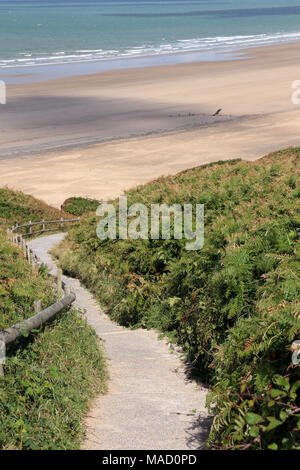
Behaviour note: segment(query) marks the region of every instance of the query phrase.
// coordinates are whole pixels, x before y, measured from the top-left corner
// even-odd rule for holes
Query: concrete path
[[[110,377],[108,393],[93,400],[86,421],[87,431],[83,449],[126,450],[177,450],[200,449],[207,437],[210,421],[205,406],[206,389],[187,379],[184,366],[177,352],[172,353],[165,341],[158,339],[158,335],[154,331],[138,330],[130,330],[119,326],[111,321],[103,312],[90,293],[80,285],[78,280],[63,276],[64,281],[77,293],[76,307],[86,311],[86,318],[103,340],[108,362]],[[56,267],[48,252],[52,247],[63,239],[64,234],[56,234],[50,236],[39,238],[30,242],[31,247],[41,261],[48,265],[50,271],[55,272]]]

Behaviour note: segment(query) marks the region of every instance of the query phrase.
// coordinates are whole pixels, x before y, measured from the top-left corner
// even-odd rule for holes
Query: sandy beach
[[[144,183],[161,175],[173,174],[181,170],[213,161],[236,158],[253,160],[280,148],[300,145],[300,108],[291,103],[292,81],[300,79],[299,64],[300,43],[248,49],[246,59],[212,62],[204,62],[114,71],[29,84],[8,86],[7,104],[0,107],[0,185],[22,190],[58,207],[69,196],[78,195],[106,199],[113,198],[132,186]],[[222,108],[221,116],[211,116],[218,108]]]

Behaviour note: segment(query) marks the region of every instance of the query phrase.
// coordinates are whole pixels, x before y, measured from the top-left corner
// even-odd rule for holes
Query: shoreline
[[[110,59],[98,61],[94,59],[89,61],[83,62],[48,64],[40,64],[22,66],[4,67],[0,68],[0,79],[8,79],[5,83],[9,86],[21,86],[46,83],[56,81],[61,81],[67,79],[76,79],[111,73],[116,74],[123,71],[133,71],[157,68],[164,68],[183,67],[195,64],[205,64],[225,62],[247,61],[258,57],[260,52],[264,53],[269,50],[283,50],[295,46],[300,45],[300,38],[287,42],[270,44],[266,45],[262,44],[228,50],[217,50],[176,52],[169,54],[165,53],[160,55]],[[44,70],[54,69],[51,73],[38,76],[38,72]],[[58,71],[65,68],[70,69],[68,72]],[[19,82],[14,79],[22,78],[24,81]],[[110,67],[109,63],[117,65]]]
[[[256,56],[241,60],[192,63],[113,71],[23,85],[8,85],[7,105],[0,107],[0,185],[22,190],[57,206],[70,196],[86,196],[102,199],[116,197],[129,188],[163,175],[170,174],[209,162],[234,158],[255,159],[280,148],[300,145],[298,131],[300,124],[299,107],[291,104],[292,82],[300,78],[298,63],[300,42],[286,45],[262,47],[250,51]],[[221,115],[212,119],[212,114],[221,107]],[[13,159],[3,157],[17,151]],[[51,144],[51,152],[45,150]]]
[[[181,65],[193,63],[210,62],[219,62],[233,60],[246,59],[247,51],[253,48],[250,47],[246,49],[238,49],[230,51],[200,51],[175,52],[171,54],[163,54],[152,56],[147,56],[107,59],[100,60],[92,59],[88,61],[51,64],[39,64],[22,66],[6,67],[0,68],[0,78],[7,79],[7,84],[20,85],[43,82],[51,80],[62,79],[91,75],[108,72],[116,72],[123,70]]]

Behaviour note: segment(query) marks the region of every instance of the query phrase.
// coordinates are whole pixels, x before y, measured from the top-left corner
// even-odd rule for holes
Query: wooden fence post
[[[38,300],[34,301],[34,309],[35,313],[39,313],[42,310],[41,305],[41,300]]]
[[[31,263],[32,268],[32,272],[33,274],[37,274],[37,265],[34,254],[32,252],[32,259],[31,257],[32,265]]]
[[[6,351],[6,347],[5,342],[0,339],[0,377],[3,376],[4,376],[4,371],[3,366],[5,359]]]
[[[27,248],[26,242],[23,238],[22,241],[22,245],[24,257],[26,258],[27,250],[26,252]]]
[[[62,288],[62,270],[59,268],[58,267],[57,274],[57,292],[59,300],[61,298],[63,293]]]
[[[31,259],[30,249],[28,245],[26,245],[27,256],[27,260],[30,265]]]
[[[65,294],[67,295],[71,294],[71,289],[69,285],[66,285],[64,289]]]

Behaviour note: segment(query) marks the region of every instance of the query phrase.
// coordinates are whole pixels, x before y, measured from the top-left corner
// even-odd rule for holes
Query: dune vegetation
[[[201,251],[186,251],[184,240],[98,240],[95,228],[99,219],[94,213],[83,216],[79,224],[72,228],[68,237],[55,252],[66,272],[81,279],[96,295],[113,319],[128,327],[157,328],[181,345],[194,367],[194,373],[209,385],[208,406],[214,417],[208,447],[215,449],[300,449],[300,386],[299,367],[291,365],[291,344],[300,335],[300,245],[299,240],[300,212],[299,197],[300,148],[289,148],[269,155],[255,162],[235,161],[221,162],[184,171],[175,176],[163,177],[127,192],[128,204],[142,203],[149,207],[154,203],[205,204],[205,244]]]
[[[88,406],[88,401],[94,394],[103,392],[105,388],[106,367],[102,348],[93,329],[88,326],[81,312],[72,308],[60,313],[53,322],[38,330],[7,347],[4,369],[5,375],[0,378],[0,449],[77,449],[84,433],[83,419]],[[40,298],[43,309],[57,301],[55,286],[44,267],[34,271],[25,259],[21,250],[6,240],[6,228],[23,221],[59,218],[67,215],[29,196],[6,189],[0,189],[0,331],[33,315],[33,302]]]
[[[99,201],[91,199],[89,199],[81,197],[71,197],[66,200],[62,206],[62,209],[73,215],[78,216],[80,216],[84,214],[89,212],[96,211],[96,210],[99,205]]]
[[[48,220],[54,220],[62,218],[60,217],[70,218],[70,214],[64,211],[54,208],[39,200],[29,195],[24,194],[20,191],[15,191],[8,188],[0,188],[0,229],[6,227],[10,228],[13,225],[24,223],[28,223],[30,221],[35,222],[43,219]]]

